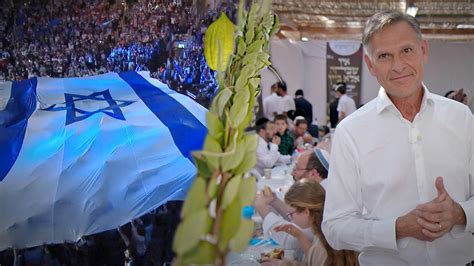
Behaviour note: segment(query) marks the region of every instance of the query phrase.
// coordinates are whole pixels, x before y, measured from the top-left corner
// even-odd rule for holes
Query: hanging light
[[[407,8],[406,13],[411,16],[414,17],[416,16],[418,9],[418,8],[419,7],[411,6]]]

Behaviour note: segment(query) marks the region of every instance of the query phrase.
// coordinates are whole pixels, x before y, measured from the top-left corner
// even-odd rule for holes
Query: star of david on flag
[[[133,103],[133,101],[119,100],[113,99],[108,89],[103,91],[93,93],[89,95],[83,95],[67,93],[64,94],[65,100],[65,108],[54,105],[43,109],[46,111],[58,111],[67,110],[66,121],[66,125],[83,120],[97,113],[101,112],[119,120],[126,120],[120,108],[127,106]]]

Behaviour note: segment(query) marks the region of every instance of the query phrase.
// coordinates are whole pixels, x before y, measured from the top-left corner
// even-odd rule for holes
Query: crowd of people
[[[41,1],[3,2],[0,14],[0,81],[10,81],[21,80],[33,77],[80,77],[112,72],[148,70],[152,75],[179,92],[188,95],[207,107],[217,88],[214,72],[207,66],[203,53],[203,35],[209,24],[216,19],[221,9],[226,8],[230,12],[234,12],[231,6],[220,7],[200,15],[190,1],[159,1],[150,0],[128,1],[72,0],[61,1],[57,0]],[[0,265],[120,265],[125,261],[126,265],[161,265],[172,262],[174,255],[171,249],[173,234],[179,222],[179,215],[182,203],[171,202],[144,216],[120,228],[85,237],[77,242],[60,244],[51,244],[23,249],[12,248],[7,250],[0,251]]]
[[[206,65],[203,53],[203,34],[218,12],[212,10],[203,16],[198,16],[196,8],[192,6],[192,1],[155,1],[149,0],[131,1],[69,0],[65,1],[52,0],[48,1],[25,1],[20,4],[5,3],[0,12],[0,80],[19,80],[35,77],[79,77],[114,72],[149,70],[155,76],[160,78],[172,88],[192,97],[202,104],[207,106],[216,90],[215,73]]]
[[[11,248],[0,252],[0,265],[27,265],[71,265],[76,266],[99,265],[125,265],[151,265],[163,265],[173,260],[174,254],[171,248],[174,231],[179,223],[182,201],[171,201],[148,213],[118,228],[92,235],[82,237],[79,241],[60,244],[50,244],[22,249]]]

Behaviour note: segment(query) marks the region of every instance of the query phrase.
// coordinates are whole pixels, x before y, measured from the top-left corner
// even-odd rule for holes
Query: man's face
[[[363,57],[372,75],[376,77],[381,86],[383,86],[390,97],[400,99],[416,95],[422,87],[422,82],[424,74],[424,65],[427,61],[428,55],[428,46],[426,41],[419,41],[413,29],[405,22],[400,22],[387,26],[372,36],[369,43],[369,48],[370,58],[367,54]]]
[[[298,157],[298,158],[294,167],[292,171],[292,175],[295,182],[307,176],[308,171],[307,166],[309,158],[309,153],[305,152]]]
[[[298,126],[296,126],[294,127],[295,135],[299,137],[300,136],[304,136],[305,132],[306,132],[308,127],[306,123],[299,123]]]
[[[266,128],[265,132],[266,134],[265,136],[268,141],[271,141],[276,132],[275,124],[271,122],[269,122],[266,124]]]
[[[285,94],[285,93],[282,88],[278,87],[277,88],[277,94],[280,96],[284,96]]]
[[[276,120],[275,123],[276,128],[277,132],[280,132],[278,133],[283,134],[287,128],[287,124],[285,120]]]
[[[325,136],[326,134],[326,132],[325,131],[320,129],[318,132],[319,138],[321,138]]]
[[[270,91],[271,89],[271,93],[277,93],[278,88],[277,87],[276,85],[272,85]]]

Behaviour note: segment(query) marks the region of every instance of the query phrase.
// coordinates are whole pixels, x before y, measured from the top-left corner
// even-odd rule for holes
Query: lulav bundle
[[[182,211],[182,221],[176,232],[173,247],[177,255],[176,265],[205,264],[223,265],[228,251],[240,252],[246,248],[253,232],[253,222],[242,217],[241,213],[243,207],[252,203],[256,192],[256,178],[246,173],[256,164],[257,135],[243,132],[252,122],[255,100],[260,92],[260,70],[272,64],[269,60],[269,44],[271,36],[278,30],[278,17],[270,11],[271,1],[265,1],[252,4],[247,12],[241,0],[238,11],[238,25],[234,26],[224,13],[209,27],[205,35],[204,50],[207,63],[213,69],[218,71],[219,91],[215,97],[206,118],[208,131],[203,150],[193,154],[198,171],[195,181],[189,192]]]

